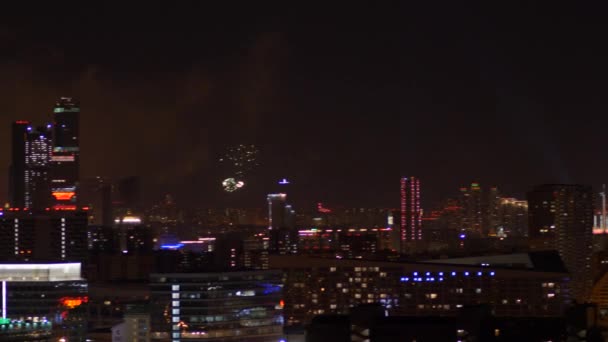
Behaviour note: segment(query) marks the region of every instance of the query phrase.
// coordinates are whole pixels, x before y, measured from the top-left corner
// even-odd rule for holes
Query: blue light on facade
[[[166,250],[173,250],[182,248],[185,245],[181,243],[177,243],[179,244],[169,244],[161,245],[160,248]]]

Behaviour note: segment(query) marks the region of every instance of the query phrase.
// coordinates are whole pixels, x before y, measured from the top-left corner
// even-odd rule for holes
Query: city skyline
[[[608,27],[602,13],[587,4],[507,7],[454,3],[345,4],[300,7],[251,2],[232,4],[179,2],[174,4],[88,4],[80,7],[55,4],[48,11],[39,4],[0,15],[0,264],[1,293],[0,341],[245,341],[249,342],[402,341],[599,341],[608,339],[608,240],[604,138],[608,52],[602,46]]]
[[[8,146],[10,122],[25,118],[41,123],[48,119],[53,101],[62,96],[72,96],[82,101],[82,177],[142,175],[153,198],[170,192],[182,203],[263,203],[269,185],[284,177],[292,181],[294,203],[323,201],[362,206],[398,206],[399,193],[394,180],[404,175],[417,175],[425,184],[424,206],[439,200],[445,192],[474,181],[497,186],[518,198],[537,183],[577,183],[598,186],[604,182],[601,134],[593,134],[603,123],[602,83],[605,53],[596,46],[602,27],[594,24],[590,8],[556,9],[549,16],[534,8],[520,14],[514,26],[510,10],[487,17],[452,4],[447,12],[434,13],[438,28],[425,19],[431,9],[417,8],[369,11],[370,22],[378,24],[373,31],[358,26],[358,21],[300,23],[294,13],[264,21],[265,16],[237,16],[226,23],[207,14],[221,9],[202,7],[197,11],[178,10],[168,17],[158,8],[141,9],[134,22],[128,8],[108,27],[100,17],[66,9],[80,29],[74,31],[71,23],[55,23],[52,15],[35,16],[19,22],[7,21],[0,28],[0,41],[14,54],[1,54],[0,145]],[[217,156],[229,146],[254,143],[260,150],[260,166],[251,181],[235,194],[222,194]],[[7,185],[1,182],[0,198],[6,199]],[[8,165],[7,153],[2,153],[0,165]],[[1,167],[0,179],[6,179],[6,168]],[[380,22],[374,14],[390,15]],[[596,168],[580,167],[595,161]],[[359,14],[366,9],[352,7]]]

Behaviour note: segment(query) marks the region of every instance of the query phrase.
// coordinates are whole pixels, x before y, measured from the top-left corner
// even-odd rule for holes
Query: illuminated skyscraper
[[[592,285],[591,266],[592,244],[593,206],[593,194],[590,186],[563,184],[548,184],[539,186],[527,194],[528,198],[529,228],[530,249],[535,250],[552,249],[558,251],[566,267],[571,274],[573,298],[582,303],[587,300]]]
[[[270,194],[267,196],[268,208],[268,230],[274,230],[285,227],[286,219],[286,194],[282,193],[276,194]]]
[[[51,201],[49,174],[50,161],[52,148],[51,131],[50,125],[33,129],[29,126],[25,146],[25,207],[41,210],[49,206]]]
[[[27,130],[30,125],[29,121],[21,120],[13,123],[12,126],[12,144],[11,163],[9,169],[9,202],[12,207],[18,207],[20,208],[25,206],[25,145],[27,138]]]
[[[483,220],[482,189],[478,183],[472,183],[470,188],[464,187],[460,189],[461,193],[461,205],[464,211],[463,224],[462,228],[470,232],[473,232],[482,235]]]
[[[68,97],[61,97],[54,107],[53,140],[53,148],[51,160],[51,188],[55,206],[72,205],[76,203],[79,178],[79,122],[80,110],[78,102]]]
[[[422,233],[421,229],[422,223],[422,211],[420,203],[420,181],[415,177],[402,177],[400,185],[401,203],[401,223],[400,232],[401,252],[405,253],[409,242],[413,242],[422,240]]]
[[[298,233],[295,227],[295,212],[290,205],[286,203],[286,194],[282,193],[270,194],[267,196],[268,206],[268,234],[270,238],[269,247],[269,252],[282,254],[297,253]]]

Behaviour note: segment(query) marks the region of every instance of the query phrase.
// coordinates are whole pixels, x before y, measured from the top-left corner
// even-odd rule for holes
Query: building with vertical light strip
[[[77,200],[77,191],[79,180],[79,124],[80,108],[78,102],[68,97],[62,97],[57,102],[54,109],[53,138],[53,149],[51,159],[51,191],[53,198],[54,206],[74,205]]]
[[[418,178],[414,177],[402,177],[400,185],[401,204],[400,205],[401,216],[400,239],[400,245],[401,253],[407,252],[408,248],[413,246],[412,243],[422,240],[422,233],[421,229],[422,223],[422,211],[420,203],[420,182]]]
[[[50,210],[36,213],[18,208],[11,208],[7,210],[0,210],[0,233],[3,237],[0,241],[0,260],[9,261],[42,261],[46,262],[53,261],[61,261],[84,262],[87,256],[87,212],[82,210]]]

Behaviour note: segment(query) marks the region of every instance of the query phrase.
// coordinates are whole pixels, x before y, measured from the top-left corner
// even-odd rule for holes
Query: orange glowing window
[[[82,297],[63,297],[59,300],[61,305],[70,309],[77,307],[84,303],[88,303],[88,299],[87,295]]]
[[[75,196],[75,192],[71,191],[62,192],[58,191],[52,193],[56,200],[61,200],[65,201],[70,200]]]
[[[64,210],[73,211],[77,209],[78,208],[74,205],[57,205],[52,208],[57,211],[57,210],[61,211]]]

